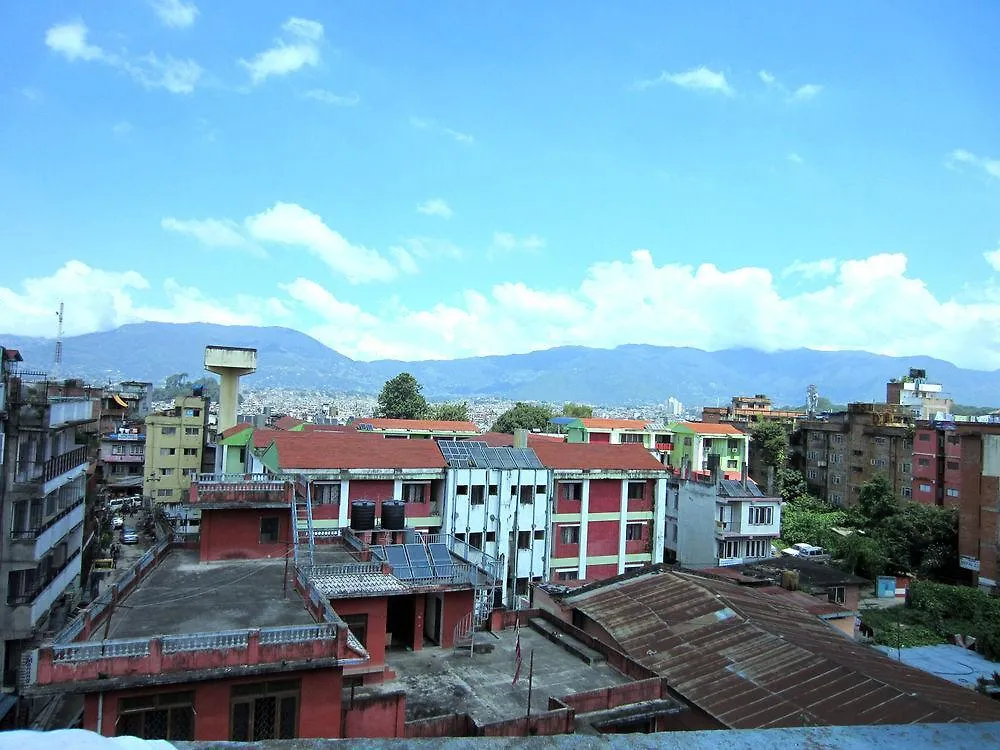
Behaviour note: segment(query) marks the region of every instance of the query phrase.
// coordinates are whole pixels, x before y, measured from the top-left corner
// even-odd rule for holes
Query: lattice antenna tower
[[[63,350],[64,311],[64,304],[61,300],[59,308],[56,313],[58,322],[57,335],[55,346],[55,354],[52,376],[52,380],[59,379],[62,362]]]
[[[807,411],[810,418],[814,417],[818,410],[819,400],[818,390],[815,384],[808,385],[807,394]]]

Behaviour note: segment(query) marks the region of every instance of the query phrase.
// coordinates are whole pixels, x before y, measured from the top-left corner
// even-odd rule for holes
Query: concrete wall
[[[230,704],[231,690],[234,685],[249,684],[270,680],[301,679],[297,736],[304,738],[341,737],[341,713],[340,709],[342,678],[339,667],[328,669],[278,673],[267,676],[213,681],[108,692],[103,695],[103,725],[100,733],[106,736],[115,736],[119,701],[123,698],[188,690],[194,690],[195,724],[195,740],[224,741],[230,739]],[[97,719],[101,700],[97,694],[87,694],[84,705],[84,728],[98,732]],[[376,734],[362,734],[356,736],[385,736]]]
[[[370,661],[365,667],[375,667],[384,665],[387,627],[387,597],[368,597],[367,598],[333,599],[330,604],[340,617],[364,614],[368,615],[366,643],[364,644],[370,656]]]
[[[675,550],[678,563],[690,567],[711,567],[717,564],[716,521],[716,503],[717,493],[715,484],[695,482],[682,482],[679,487],[676,515],[677,519],[677,542],[666,541],[666,546]]]
[[[406,696],[404,691],[356,698],[352,701],[348,697],[343,705],[343,738],[396,738],[407,737],[405,718],[406,706]]]
[[[452,648],[454,644],[454,630],[459,622],[473,610],[473,591],[469,591],[448,592],[443,595],[443,607],[441,641],[442,648]]]
[[[216,560],[268,558],[284,557],[290,550],[291,539],[290,530],[291,526],[290,509],[246,509],[202,510],[200,533],[200,561],[205,562]],[[263,517],[277,517],[279,525],[279,541],[275,543],[260,543],[260,524]]]

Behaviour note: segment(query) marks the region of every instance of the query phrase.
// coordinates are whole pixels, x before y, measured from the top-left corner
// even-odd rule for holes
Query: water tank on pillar
[[[405,503],[401,501],[383,501],[382,506],[381,527],[386,530],[401,530],[405,529]]]
[[[369,531],[373,529],[375,524],[375,503],[370,500],[356,500],[351,502],[351,514],[350,527],[355,531]]]

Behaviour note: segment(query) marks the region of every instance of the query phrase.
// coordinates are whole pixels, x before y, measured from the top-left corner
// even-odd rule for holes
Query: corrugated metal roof
[[[676,692],[730,728],[742,729],[807,725],[902,724],[917,722],[1000,721],[1000,703],[891,660],[869,647],[856,643],[799,606],[791,598],[732,583],[662,569],[570,593],[563,599],[605,628],[628,654],[668,679]]]
[[[450,468],[511,469],[540,469],[544,468],[533,450],[491,446],[483,441],[438,441],[437,444]]]
[[[747,478],[746,487],[744,487],[741,480],[727,479],[721,479],[719,486],[719,495],[723,496],[736,498],[745,497],[764,497],[763,493],[757,485],[751,480]]]

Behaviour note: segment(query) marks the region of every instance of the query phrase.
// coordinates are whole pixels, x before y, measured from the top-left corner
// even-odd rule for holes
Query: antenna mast
[[[61,370],[63,349],[63,334],[64,312],[64,303],[61,301],[57,312],[58,326],[55,348],[55,355],[52,376],[53,380],[58,379]]]

